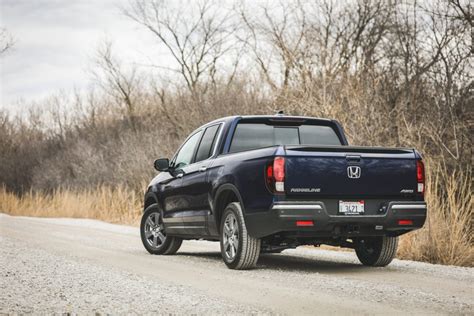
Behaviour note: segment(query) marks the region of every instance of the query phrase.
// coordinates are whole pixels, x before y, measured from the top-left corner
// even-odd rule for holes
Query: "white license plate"
[[[364,208],[365,204],[363,200],[359,201],[339,201],[339,212],[340,214],[349,215],[359,215],[364,213]]]

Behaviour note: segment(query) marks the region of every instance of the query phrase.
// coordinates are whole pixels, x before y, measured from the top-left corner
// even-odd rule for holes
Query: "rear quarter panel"
[[[246,214],[251,213],[267,211],[273,201],[273,196],[267,188],[265,181],[265,167],[273,158],[278,147],[267,147],[269,148],[258,149],[239,153],[225,154],[217,157],[208,171],[208,179],[211,184],[212,190],[211,196],[213,200],[216,198],[216,193],[220,186],[227,183],[235,186],[240,193],[242,199],[243,209]]]

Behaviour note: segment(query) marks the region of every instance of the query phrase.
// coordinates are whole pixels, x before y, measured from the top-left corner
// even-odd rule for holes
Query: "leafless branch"
[[[4,54],[12,48],[14,44],[14,40],[10,33],[4,28],[0,28],[0,56]]]

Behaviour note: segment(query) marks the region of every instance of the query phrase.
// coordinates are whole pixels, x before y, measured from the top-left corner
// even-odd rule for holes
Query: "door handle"
[[[205,166],[203,166],[199,168],[199,172],[205,172],[207,169],[207,167]]]
[[[356,162],[360,162],[361,158],[361,156],[359,155],[347,155],[346,158],[347,161]]]

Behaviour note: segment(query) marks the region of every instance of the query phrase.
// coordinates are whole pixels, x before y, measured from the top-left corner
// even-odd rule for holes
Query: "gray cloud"
[[[116,51],[123,59],[140,63],[149,63],[147,56],[156,56],[157,48],[156,41],[145,31],[122,14],[120,8],[127,4],[127,0],[104,0],[100,1],[86,0],[65,1],[59,0],[42,0],[38,1],[16,0],[0,0],[1,10],[0,25],[7,28],[12,34],[16,41],[14,49],[0,59],[0,107],[14,109],[18,100],[30,101],[50,94],[60,90],[68,91],[74,88],[83,89],[90,83],[90,76],[86,70],[91,67],[91,59],[100,42],[105,38],[112,40]]]

